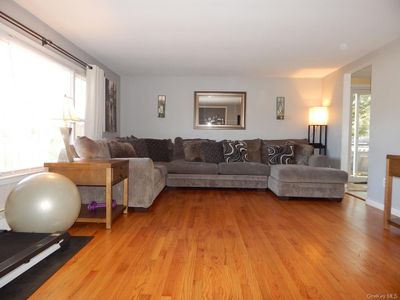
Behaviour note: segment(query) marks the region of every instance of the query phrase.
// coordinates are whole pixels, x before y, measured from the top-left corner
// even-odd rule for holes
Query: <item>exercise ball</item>
[[[71,180],[64,176],[56,173],[47,172],[43,172],[26,177],[15,186],[8,197],[5,206],[5,216],[8,224],[13,231],[18,232],[51,233],[68,230],[75,222],[79,214],[81,206],[81,201],[79,192],[76,186]]]

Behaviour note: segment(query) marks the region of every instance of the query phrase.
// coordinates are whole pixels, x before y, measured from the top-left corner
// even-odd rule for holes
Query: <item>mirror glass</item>
[[[245,110],[246,92],[195,92],[195,97],[194,128],[199,129],[245,129]]]

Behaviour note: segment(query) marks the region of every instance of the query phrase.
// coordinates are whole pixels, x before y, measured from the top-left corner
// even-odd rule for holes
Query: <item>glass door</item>
[[[350,175],[350,182],[363,183],[367,184],[368,174],[368,163],[369,143],[370,121],[370,112],[371,94],[370,89],[353,89],[352,94],[352,107],[351,114],[352,118],[351,123],[351,146]]]

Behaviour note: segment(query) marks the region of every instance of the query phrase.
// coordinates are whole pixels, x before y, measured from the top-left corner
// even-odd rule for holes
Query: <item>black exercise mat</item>
[[[0,290],[0,299],[4,300],[9,299],[15,300],[20,299],[26,299],[31,295],[48,279],[55,273],[71,258],[85,246],[93,237],[89,236],[71,236],[68,247],[63,250],[61,249],[55,252],[21,275],[2,288]]]

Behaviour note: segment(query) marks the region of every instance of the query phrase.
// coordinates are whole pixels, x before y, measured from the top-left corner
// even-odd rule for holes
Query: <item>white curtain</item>
[[[90,138],[96,140],[101,139],[105,128],[105,82],[104,71],[100,68],[98,66],[92,65],[92,69],[87,69],[86,77],[87,79],[87,99],[85,117],[85,135]]]

